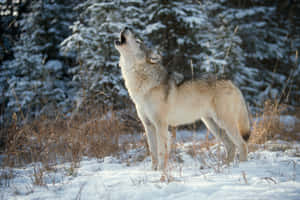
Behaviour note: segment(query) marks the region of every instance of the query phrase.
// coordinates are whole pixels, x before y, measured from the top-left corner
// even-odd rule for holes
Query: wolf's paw
[[[154,161],[152,161],[152,170],[157,171],[158,169],[158,163]]]

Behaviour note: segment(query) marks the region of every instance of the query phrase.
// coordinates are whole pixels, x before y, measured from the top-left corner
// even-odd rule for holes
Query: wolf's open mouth
[[[115,44],[119,46],[120,45],[124,44],[126,41],[126,37],[125,39],[124,32],[126,31],[123,30],[120,34],[119,40],[117,40],[116,39]]]

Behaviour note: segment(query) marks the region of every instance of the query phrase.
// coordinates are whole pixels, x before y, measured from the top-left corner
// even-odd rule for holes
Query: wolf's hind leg
[[[235,144],[239,151],[239,160],[242,161],[247,161],[248,151],[248,147],[241,135],[239,131],[237,126],[237,122],[233,120],[230,118],[226,118],[222,120],[221,121],[216,119],[215,122],[221,127],[226,130],[226,132],[228,136],[234,144]]]
[[[202,120],[210,132],[220,141],[224,144],[226,149],[227,155],[226,163],[228,164],[234,160],[235,154],[235,146],[234,144],[228,136],[227,133],[216,124],[213,119],[206,117],[204,118],[202,118]]]

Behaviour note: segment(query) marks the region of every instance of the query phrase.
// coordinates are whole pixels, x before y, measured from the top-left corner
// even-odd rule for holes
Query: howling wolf
[[[230,80],[190,80],[177,84],[176,76],[172,75],[170,76],[165,68],[161,63],[159,57],[149,50],[142,41],[138,39],[130,29],[126,28],[121,31],[119,39],[115,42],[115,46],[120,54],[120,65],[123,77],[130,96],[135,104],[138,115],[142,122],[145,129],[152,160],[152,165],[153,169],[158,169],[165,170],[168,162],[169,145],[168,126],[176,126],[191,123],[201,119],[207,127],[214,135],[218,139],[224,143],[226,150],[228,163],[234,160],[236,146],[240,154],[239,161],[246,161],[248,152],[247,145],[243,139],[247,140],[250,134],[250,126],[248,113],[246,104],[241,92]]]

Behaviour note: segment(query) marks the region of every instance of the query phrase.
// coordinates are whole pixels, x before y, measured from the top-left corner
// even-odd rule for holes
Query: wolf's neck
[[[125,81],[125,84],[128,90],[131,97],[134,98],[139,95],[143,95],[153,88],[156,87],[166,81],[167,77],[167,72],[164,67],[160,65],[150,64],[145,62],[143,63],[137,63],[125,62],[121,58],[120,63],[123,77]]]
[[[129,70],[133,67],[134,67],[135,62],[133,57],[132,59],[130,56],[126,56],[127,59],[123,58],[125,57],[121,55],[120,58],[119,64],[121,67],[123,73],[123,69],[125,70]]]

